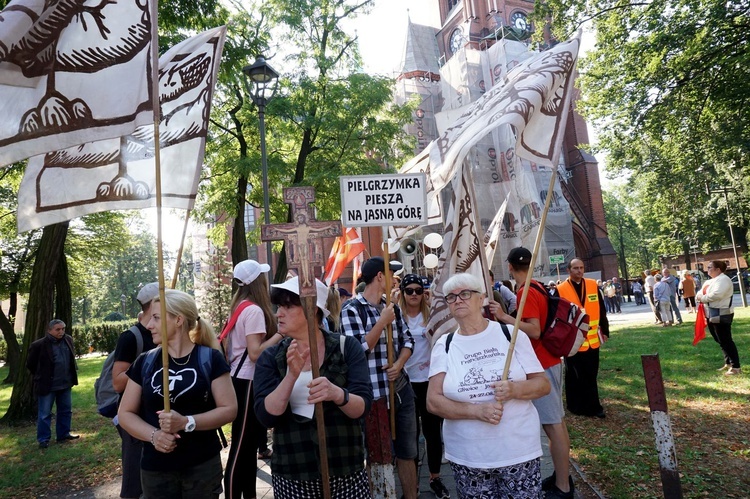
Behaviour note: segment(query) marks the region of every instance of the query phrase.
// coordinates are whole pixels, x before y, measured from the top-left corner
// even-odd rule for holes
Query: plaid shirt
[[[389,396],[389,383],[386,371],[382,368],[388,365],[386,335],[382,333],[373,349],[369,350],[365,337],[366,333],[372,329],[380,316],[380,310],[371,304],[359,293],[357,296],[346,302],[341,312],[341,323],[339,332],[355,338],[361,342],[366,354],[373,388],[374,400]],[[414,340],[398,306],[395,306],[396,318],[392,324],[394,352],[394,359],[398,359],[401,349],[406,348],[414,351]],[[366,323],[362,324],[362,316],[366,316]],[[386,302],[383,298],[381,303],[384,307]],[[365,314],[360,315],[361,310],[365,310]]]
[[[292,340],[287,338],[276,345],[265,350],[258,360],[253,384],[255,392],[254,408],[260,423],[269,428],[274,428],[273,439],[272,472],[288,479],[306,481],[319,480],[321,476],[319,470],[320,460],[316,418],[310,419],[292,413],[290,405],[281,416],[270,415],[265,408],[265,398],[277,388],[287,373],[287,350]],[[361,418],[351,419],[331,401],[323,403],[329,470],[330,476],[348,476],[363,469],[364,454]],[[363,398],[365,405],[365,416],[369,410],[372,402],[371,388],[368,382],[363,353],[352,339],[346,342],[344,356],[341,352],[339,335],[325,332],[325,348],[324,359],[320,368],[320,375],[327,378],[335,385],[345,387],[353,394]]]

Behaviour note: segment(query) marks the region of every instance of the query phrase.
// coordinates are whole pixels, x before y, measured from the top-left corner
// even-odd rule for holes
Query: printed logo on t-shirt
[[[468,370],[458,385],[458,392],[469,392],[469,399],[475,399],[489,396],[493,396],[494,391],[491,385],[493,382],[498,381],[502,378],[502,369],[498,369],[498,365],[504,362],[505,354],[493,346],[482,351],[464,355],[464,359],[460,361],[462,365],[467,366]]]
[[[197,373],[195,369],[191,368],[187,368],[177,371],[169,369],[169,386],[170,402],[174,403],[179,397],[187,392],[196,384],[197,378]],[[162,386],[162,367],[154,373],[151,379],[151,385],[153,393],[163,397]]]

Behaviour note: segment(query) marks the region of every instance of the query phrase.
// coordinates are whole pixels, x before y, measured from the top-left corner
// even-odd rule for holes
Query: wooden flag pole
[[[153,0],[150,4],[152,27],[151,52],[151,67],[152,97],[154,136],[155,183],[157,216],[157,257],[161,323],[160,321],[163,373],[162,385],[164,405],[164,411],[170,411],[169,386],[169,356],[167,343],[168,339],[166,325],[167,311],[165,297],[165,284],[163,254],[162,219],[162,188],[160,158],[160,139],[159,130],[161,110],[159,97],[158,58],[158,16],[157,12],[158,2]]]
[[[176,261],[175,268],[171,284],[171,289],[175,289],[177,284],[182,253],[183,253],[184,243],[188,226],[191,209],[186,210],[186,211],[184,224],[181,239],[180,245],[177,256]]]
[[[395,382],[389,379],[389,415],[391,435],[392,440],[396,440],[395,409]],[[384,273],[386,285],[386,291],[385,296],[387,308],[390,304],[391,286],[391,277],[389,261],[388,244],[385,240],[383,246]],[[394,362],[394,351],[392,325],[390,322],[386,327],[386,336],[387,364],[390,369]],[[386,230],[383,235],[387,234]]]
[[[317,349],[317,331],[318,327],[316,310],[317,290],[315,275],[315,268],[323,265],[324,261],[322,238],[340,236],[342,232],[340,221],[328,222],[316,221],[309,204],[315,201],[315,192],[313,187],[293,187],[283,189],[284,202],[291,204],[292,219],[296,222],[261,226],[261,241],[285,240],[288,250],[288,267],[297,269],[299,276],[299,284],[300,298],[307,318],[312,375],[314,379],[319,377],[319,353]],[[315,415],[320,457],[320,470],[324,499],[330,499],[331,495],[323,404],[320,402],[315,404]]]

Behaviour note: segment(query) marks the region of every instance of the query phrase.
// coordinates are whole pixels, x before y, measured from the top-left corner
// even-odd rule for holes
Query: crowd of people
[[[508,271],[514,282],[497,283],[488,295],[483,279],[457,272],[442,284],[440,295],[458,328],[437,338],[427,326],[432,297],[430,280],[417,274],[392,275],[403,267],[374,256],[363,263],[357,294],[315,280],[315,317],[306,315],[298,277],[268,286],[268,265],[247,259],[234,268],[235,291],[225,327],[219,336],[199,313],[194,298],[184,292],[165,290],[166,316],[162,318],[158,284],[146,284],[137,295],[142,311],[136,325],[118,337],[111,384],[121,396],[115,424],[122,440],[122,497],[169,498],[256,497],[257,459],[270,459],[275,498],[323,497],[319,417],[326,432],[328,486],[334,498],[369,498],[373,486],[368,467],[395,464],[405,499],[417,498],[421,441],[431,489],[438,499],[450,498],[440,466],[448,460],[460,498],[573,498],[576,489],[569,470],[570,444],[563,405],[565,399],[570,415],[606,418],[598,393],[599,350],[610,335],[607,314],[620,313],[623,288],[617,278],[601,283],[585,277],[582,259],[570,260],[567,280],[550,282],[555,291],[588,313],[590,329],[576,356],[560,358],[548,353],[540,337],[547,320],[548,288],[533,280],[524,304],[520,306],[532,254],[521,246],[507,255]],[[638,306],[650,302],[658,322],[666,326],[683,322],[676,300],[681,292],[688,314],[704,305],[710,333],[722,350],[726,375],[741,373],[739,356],[731,334],[733,288],[723,261],[708,265],[709,280],[702,284],[688,272],[680,281],[668,270],[647,273],[631,287]],[[71,389],[77,382],[73,343],[61,320],[50,322],[47,335],[31,345],[28,362],[39,403],[38,446],[49,447],[52,404],[57,404],[57,442],[78,439],[71,431]],[[540,426],[548,438],[554,473],[542,480]],[[519,307],[521,320],[506,380],[501,380]],[[221,464],[222,426],[233,424],[227,466]],[[164,368],[168,369],[169,409],[164,408]],[[394,412],[395,434],[390,435],[389,414]],[[272,448],[268,447],[268,429],[272,429]]]

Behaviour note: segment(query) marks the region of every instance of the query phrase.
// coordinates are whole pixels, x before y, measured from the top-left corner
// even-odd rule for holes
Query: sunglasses
[[[410,296],[414,294],[418,295],[422,295],[424,293],[424,289],[420,287],[421,288],[404,288],[404,290],[403,290],[406,295]]]

